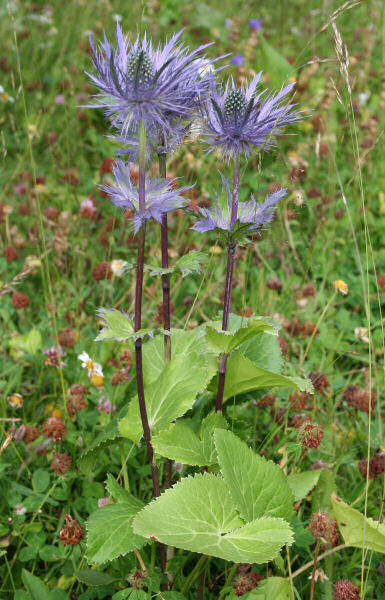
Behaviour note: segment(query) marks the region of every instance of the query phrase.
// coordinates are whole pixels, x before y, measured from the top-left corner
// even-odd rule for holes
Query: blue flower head
[[[136,234],[145,220],[153,219],[161,223],[163,214],[182,207],[186,204],[186,200],[180,195],[193,186],[189,186],[177,189],[175,185],[175,180],[171,180],[156,178],[146,178],[145,183],[145,210],[140,212],[139,205],[139,191],[138,187],[133,185],[130,177],[129,164],[118,159],[113,169],[117,187],[105,185],[100,188],[109,194],[111,201],[118,207],[124,209],[130,209],[133,213],[132,219],[134,231]]]
[[[234,158],[242,154],[248,157],[256,148],[271,149],[275,144],[275,138],[282,133],[284,126],[301,119],[301,113],[294,111],[294,104],[284,104],[284,99],[293,87],[294,83],[288,85],[275,94],[266,90],[256,91],[262,73],[258,73],[252,80],[248,86],[236,87],[232,78],[228,80],[223,90],[220,85],[217,89],[213,76],[210,82],[210,96],[202,105],[203,127],[204,137],[209,147],[209,151],[220,149],[222,156],[226,159]]]
[[[161,132],[166,139],[173,133],[173,118],[188,119],[199,98],[208,89],[208,77],[202,75],[202,68],[210,66],[213,61],[202,58],[202,51],[211,44],[204,45],[191,52],[185,47],[176,44],[182,32],[173,35],[165,44],[155,47],[145,34],[140,40],[139,35],[133,45],[129,46],[123,34],[120,26],[117,22],[117,43],[116,48],[110,45],[106,37],[97,49],[90,37],[93,62],[97,75],[88,74],[92,81],[100,89],[95,106],[104,107],[108,116],[112,116],[112,123],[124,137],[133,132],[138,132],[139,122],[143,122],[148,130]]]
[[[232,200],[229,184],[225,177],[221,174],[222,182],[222,192],[215,200],[211,209],[199,208],[202,218],[191,228],[202,233],[214,230],[225,234],[225,237],[237,240],[245,234],[255,233],[258,230],[265,224],[271,222],[274,215],[276,204],[287,193],[287,188],[283,188],[269,195],[267,195],[263,203],[257,203],[253,195],[249,201],[238,203],[237,221],[232,224],[231,219],[231,208]]]

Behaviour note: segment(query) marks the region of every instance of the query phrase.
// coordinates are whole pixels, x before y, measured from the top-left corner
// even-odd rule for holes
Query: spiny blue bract
[[[185,205],[186,201],[180,194],[194,186],[189,186],[175,189],[175,180],[171,180],[156,178],[150,178],[146,177],[145,184],[145,209],[143,213],[139,209],[139,188],[133,185],[130,176],[129,163],[125,163],[121,160],[117,160],[116,166],[112,167],[116,182],[117,187],[108,186],[108,185],[100,187],[109,194],[111,200],[118,208],[129,209],[133,212],[132,220],[135,233],[139,230],[144,221],[153,218],[159,222],[161,222],[163,214],[182,207]]]
[[[138,132],[139,122],[143,122],[147,129],[160,134],[166,139],[173,136],[173,119],[188,119],[191,115],[191,111],[196,107],[198,98],[208,90],[208,77],[204,76],[204,69],[211,66],[213,61],[207,60],[202,56],[202,51],[211,44],[202,45],[191,53],[186,47],[175,45],[182,32],[175,34],[163,46],[159,44],[155,49],[145,33],[141,41],[139,35],[131,48],[124,37],[120,25],[117,23],[117,48],[112,47],[105,36],[98,50],[90,37],[93,63],[97,71],[97,75],[87,74],[100,91],[96,96],[98,102],[94,107],[100,106],[106,109],[107,116],[112,116],[112,123],[123,137]]]
[[[200,208],[199,211],[203,217],[191,228],[202,233],[216,229],[221,230],[232,237],[237,237],[245,233],[253,232],[262,227],[265,223],[269,223],[273,219],[276,203],[286,194],[287,189],[283,188],[266,197],[264,203],[258,204],[252,194],[249,201],[238,203],[237,221],[232,225],[231,222],[231,193],[228,182],[225,177],[221,173],[222,183],[222,195],[225,190],[225,197],[218,196],[211,209]]]
[[[293,87],[294,83],[288,85],[276,93],[263,90],[256,93],[261,74],[261,72],[252,79],[248,86],[236,87],[232,78],[228,80],[224,88],[220,85],[216,86],[214,78],[210,76],[210,95],[202,104],[203,130],[204,138],[209,146],[209,151],[219,148],[225,159],[234,158],[242,154],[249,156],[257,147],[268,150],[274,146],[276,136],[281,134],[283,127],[300,119],[302,115],[294,110],[294,104],[283,104],[283,100]]]

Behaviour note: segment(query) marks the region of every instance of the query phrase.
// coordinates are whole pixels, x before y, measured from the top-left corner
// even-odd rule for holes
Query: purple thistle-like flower
[[[152,218],[161,223],[163,214],[182,207],[186,204],[186,200],[180,195],[194,186],[186,186],[175,190],[175,180],[171,180],[156,178],[150,178],[146,177],[145,184],[145,209],[142,213],[139,208],[139,188],[133,185],[130,176],[129,164],[125,163],[121,160],[117,160],[116,164],[113,168],[114,175],[116,180],[117,187],[107,186],[101,186],[101,189],[109,194],[111,201],[118,207],[124,209],[129,209],[134,213],[132,219],[135,233],[139,230],[143,222]]]
[[[268,150],[275,146],[275,138],[283,132],[284,126],[299,120],[302,115],[294,110],[294,104],[283,104],[285,97],[293,87],[294,83],[289,84],[276,93],[267,90],[257,91],[257,87],[261,76],[261,72],[252,79],[248,86],[236,87],[232,77],[227,82],[223,91],[221,86],[217,89],[213,77],[210,82],[210,96],[202,106],[204,140],[209,144],[209,152],[219,148],[224,158],[229,159],[243,154],[247,157],[254,151],[255,147]]]
[[[120,25],[117,22],[117,48],[112,47],[105,36],[99,50],[95,48],[92,38],[90,40],[94,64],[98,75],[87,74],[100,91],[97,97],[99,101],[95,106],[105,107],[107,116],[112,116],[112,122],[124,137],[130,132],[138,133],[139,122],[143,122],[147,129],[157,130],[167,138],[173,129],[173,117],[188,119],[200,95],[206,92],[208,87],[208,78],[203,76],[204,70],[210,68],[214,61],[205,59],[200,53],[211,44],[202,45],[191,53],[186,47],[176,45],[182,31],[174,35],[162,46],[154,47],[151,40],[147,40],[146,33],[140,40],[139,35],[133,45],[129,46],[123,35]]]
[[[201,233],[217,229],[221,230],[230,234],[251,232],[260,229],[263,225],[272,221],[274,215],[276,203],[286,194],[288,188],[283,188],[269,195],[267,195],[263,203],[257,203],[253,195],[249,201],[239,203],[238,207],[237,220],[232,226],[231,221],[231,210],[232,198],[228,180],[221,173],[222,183],[222,188],[225,192],[224,199],[222,194],[217,197],[211,209],[200,208],[199,211],[203,217],[191,228]]]

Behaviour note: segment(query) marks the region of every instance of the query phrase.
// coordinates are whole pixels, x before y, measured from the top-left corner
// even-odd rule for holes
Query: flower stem
[[[137,389],[142,425],[148,453],[152,476],[153,486],[153,493],[156,498],[160,495],[159,481],[157,468],[154,461],[154,454],[151,439],[151,435],[145,402],[143,378],[142,349],[142,341],[139,337],[135,342],[136,368]],[[145,223],[143,223],[139,232],[137,263],[136,290],[135,291],[135,315],[134,324],[135,332],[139,331],[141,327],[142,298],[143,288],[144,255],[145,247]],[[144,126],[141,122],[140,127],[139,154],[139,212],[144,214],[145,208],[145,161],[146,131]]]
[[[228,254],[224,303],[222,325],[222,330],[227,331],[231,305],[231,296],[234,265],[234,258],[236,246],[235,242],[229,239],[228,248]],[[231,229],[237,220],[240,177],[240,164],[238,157],[234,163],[233,189],[232,194],[231,223]],[[222,410],[224,388],[225,382],[227,361],[228,355],[224,354],[221,359],[219,370],[219,375],[216,408],[216,412],[221,412]]]
[[[163,325],[165,330],[170,331],[171,322],[170,311],[170,283],[168,274],[163,274],[162,279],[163,305]],[[168,224],[167,213],[162,214],[161,233],[161,252],[162,268],[168,268]],[[169,362],[171,358],[171,339],[169,335],[164,335],[164,351],[165,363]],[[159,154],[159,173],[161,178],[166,178],[166,154],[164,153]]]

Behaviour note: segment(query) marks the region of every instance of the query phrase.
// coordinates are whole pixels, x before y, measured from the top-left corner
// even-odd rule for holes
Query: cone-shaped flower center
[[[134,82],[135,86],[142,84],[147,84],[151,82],[154,76],[154,68],[148,53],[140,49],[136,50],[133,50],[130,54],[127,61],[127,76],[130,81]]]
[[[244,93],[239,89],[230,90],[225,99],[223,112],[226,120],[236,120],[244,115],[246,111],[247,105],[247,101]]]

